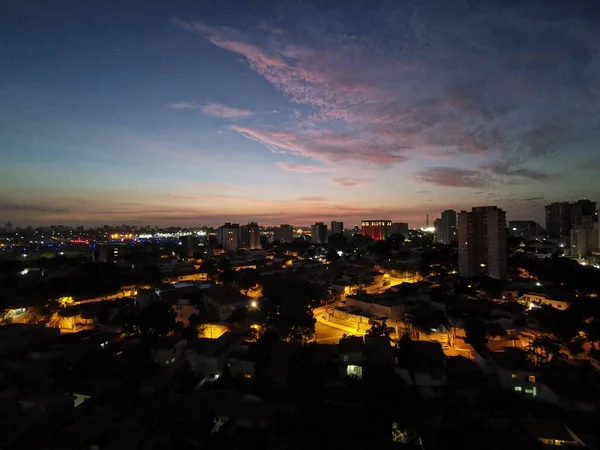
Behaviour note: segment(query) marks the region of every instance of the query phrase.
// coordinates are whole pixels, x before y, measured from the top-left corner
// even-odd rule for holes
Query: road
[[[338,328],[333,327],[319,321],[317,321],[315,325],[315,341],[320,344],[337,344],[342,337],[345,332]]]

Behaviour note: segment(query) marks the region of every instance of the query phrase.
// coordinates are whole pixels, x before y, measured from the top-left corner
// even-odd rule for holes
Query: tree
[[[125,326],[126,333],[139,333],[145,336],[159,336],[166,335],[172,332],[180,329],[180,325],[176,319],[176,314],[168,303],[160,301],[151,304],[139,312],[132,314],[127,320]]]
[[[566,345],[570,353],[577,357],[579,355],[585,352],[583,346],[585,342],[585,338],[578,338],[570,340],[569,340]]]
[[[231,270],[231,264],[228,258],[221,258],[217,264],[217,269],[220,271],[224,271]]]
[[[301,279],[277,274],[263,280],[263,289],[260,304],[268,327],[277,330],[280,336],[296,341],[308,339],[315,331],[315,321],[312,310],[327,296],[327,292],[323,286]]]
[[[327,261],[331,263],[336,261],[341,258],[340,257],[338,253],[334,248],[330,248],[327,253],[326,256]]]
[[[161,283],[162,278],[162,274],[158,266],[154,264],[146,264],[142,272],[141,277],[143,282],[150,285],[157,285]]]
[[[217,273],[217,266],[215,262],[216,261],[209,259],[211,260],[205,260],[202,264],[200,268],[200,271],[208,274],[208,277],[213,278]]]
[[[239,277],[238,284],[241,290],[242,290],[246,293],[253,288],[259,283],[260,279],[260,273],[255,269],[248,268],[250,269],[245,269],[240,272]]]
[[[557,357],[560,357],[560,344],[556,340],[546,336],[542,336],[535,339],[531,346],[532,353],[538,364],[543,363],[551,363],[555,361]]]
[[[238,307],[234,309],[234,310],[231,314],[227,320],[231,323],[236,324],[244,322],[248,319],[249,314],[248,313],[248,308],[244,307]]]
[[[487,333],[486,326],[482,319],[472,316],[466,320],[465,327],[465,342],[471,345],[476,350],[478,350],[485,346],[487,342]]]
[[[238,272],[230,268],[226,268],[225,270],[219,272],[217,276],[218,281],[224,285],[232,287],[238,283],[240,277]]]
[[[372,336],[374,336],[389,337],[391,333],[390,327],[388,327],[386,321],[384,320],[383,322],[379,323],[374,323],[368,331],[367,329],[367,335]]]
[[[490,322],[487,326],[487,335],[493,339],[497,337],[503,337],[507,335],[506,331],[501,325],[496,322]]]

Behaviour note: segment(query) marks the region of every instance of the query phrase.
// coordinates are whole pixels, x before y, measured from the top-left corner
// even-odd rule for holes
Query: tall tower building
[[[391,228],[391,234],[394,235],[402,235],[406,238],[408,238],[408,234],[409,228],[408,223],[398,222],[393,222]]]
[[[571,228],[579,229],[583,228],[588,229],[594,228],[598,220],[597,203],[586,199],[583,199],[571,204]]]
[[[274,240],[278,241],[282,243],[289,243],[293,242],[294,238],[294,230],[293,225],[287,224],[282,224],[274,229]]]
[[[223,246],[223,248],[227,250],[234,251],[241,247],[241,236],[239,224],[235,223],[226,223],[217,229],[217,235],[218,243]]]
[[[333,235],[337,234],[341,236],[343,235],[343,233],[344,227],[343,222],[337,221],[332,221],[331,224],[331,234]]]
[[[327,242],[327,225],[322,222],[318,222],[311,226],[311,242],[316,243],[322,244]]]
[[[506,212],[494,206],[473,207],[471,212],[461,211],[458,215],[459,267],[459,276],[468,277],[480,275],[488,276],[497,279],[508,279],[507,243]]]
[[[380,240],[384,240],[388,239],[391,235],[392,228],[392,224],[391,220],[365,220],[361,222],[362,230],[362,235],[369,237],[376,241]]]
[[[435,220],[434,224],[435,230],[435,241],[447,245],[454,241],[456,241],[457,237],[456,231],[457,219],[456,211],[452,210],[446,210],[441,214],[441,218]]]
[[[555,202],[545,206],[546,218],[546,232],[551,236],[558,237],[567,236],[570,234],[571,224],[571,204],[567,202]]]
[[[260,228],[256,222],[252,222],[248,224],[241,227],[241,246],[247,249],[256,249],[261,248],[260,239]]]

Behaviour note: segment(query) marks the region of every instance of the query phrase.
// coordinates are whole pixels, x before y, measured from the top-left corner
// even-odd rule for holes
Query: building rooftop
[[[528,358],[526,352],[520,349],[508,347],[501,352],[489,352],[488,355],[497,365],[504,369],[526,371],[535,371],[536,367]]]

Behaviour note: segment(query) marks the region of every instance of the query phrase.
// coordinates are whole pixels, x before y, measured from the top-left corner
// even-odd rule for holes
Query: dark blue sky
[[[596,0],[476,1],[200,1],[90,1],[10,1],[0,4],[0,217],[18,223],[102,223],[217,224],[225,220],[257,220],[263,224],[339,219],[351,223],[370,217],[409,221],[414,227],[448,207],[457,209],[492,203],[507,209],[510,218],[542,218],[544,202],[597,197],[600,185],[600,6]]]

